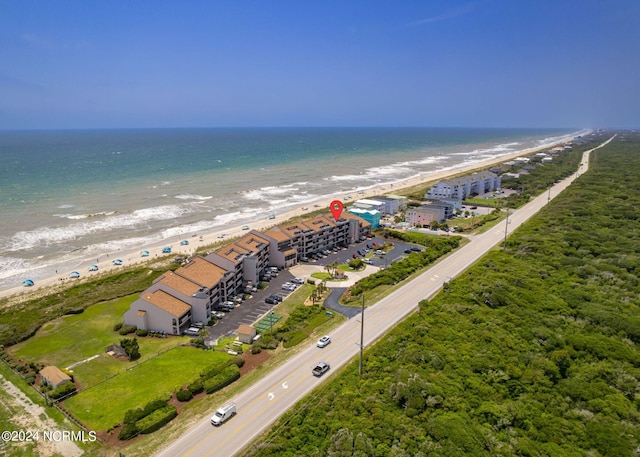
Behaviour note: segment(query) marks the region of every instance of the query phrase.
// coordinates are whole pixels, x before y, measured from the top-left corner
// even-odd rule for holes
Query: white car
[[[244,225],[243,227],[242,225],[242,230],[249,230],[249,226],[248,225]]]
[[[293,278],[291,281],[292,283],[300,285],[304,284],[304,279],[300,278]]]
[[[324,336],[320,338],[317,343],[317,347],[322,348],[326,347],[327,345],[331,343],[331,340],[329,336]]]

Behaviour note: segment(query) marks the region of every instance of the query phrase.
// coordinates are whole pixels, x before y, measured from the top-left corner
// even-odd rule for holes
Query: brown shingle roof
[[[295,222],[297,223],[292,223],[285,225],[281,225],[280,228],[284,231],[290,236],[292,237],[303,232],[309,231],[313,229],[302,222]]]
[[[246,235],[239,240],[235,242],[235,244],[252,252],[256,253],[264,249],[265,249],[265,245],[268,246],[269,242],[268,240],[262,237],[257,234],[252,233]]]
[[[264,233],[278,242],[282,242],[287,241],[291,239],[292,238],[279,227],[275,227]]]
[[[40,375],[44,378],[51,384],[54,386],[57,386],[64,382],[71,381],[71,377],[62,371],[58,368],[54,366],[48,366],[40,370]]]
[[[320,215],[306,221],[305,220],[305,224],[313,228],[317,231],[319,231],[328,227],[332,227],[336,225],[332,215],[330,218],[323,215]]]
[[[175,297],[162,290],[159,289],[153,292],[145,292],[141,297],[141,298],[174,316],[180,317],[190,310],[191,306]]]
[[[226,258],[237,264],[241,261],[242,257],[250,254],[250,251],[237,245],[236,243],[232,243],[217,250],[216,253],[221,256]]]
[[[172,271],[168,271],[162,276],[158,282],[165,285],[174,290],[190,296],[197,292],[202,286],[186,278],[181,275],[177,274]]]
[[[195,283],[208,288],[214,288],[222,279],[227,271],[210,262],[203,257],[197,256],[186,265],[176,270],[176,274],[177,274]],[[198,291],[196,290],[188,295],[191,295]]]
[[[348,211],[343,211],[341,218],[350,219],[355,219],[359,221],[362,227],[369,227],[371,224],[365,220],[358,216],[347,212]]]

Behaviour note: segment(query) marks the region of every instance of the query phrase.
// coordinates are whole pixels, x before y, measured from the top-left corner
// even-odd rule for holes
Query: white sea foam
[[[387,186],[404,180],[437,172],[453,170],[529,147],[541,147],[590,133],[582,131],[565,135],[551,136],[538,140],[535,134],[528,138],[523,136],[497,144],[488,141],[469,146],[455,145],[442,147],[426,144],[421,154],[414,151],[391,153],[387,155],[373,154],[362,159],[346,156],[335,164],[339,171],[328,177],[331,168],[324,169],[307,163],[303,168],[291,163],[263,167],[259,175],[253,174],[257,169],[242,170],[242,175],[234,175],[235,169],[228,168],[230,186],[219,182],[215,189],[205,175],[186,179],[163,176],[151,185],[143,184],[137,189],[120,188],[123,196],[111,202],[104,193],[88,194],[77,201],[67,195],[60,201],[53,203],[56,219],[44,219],[38,214],[33,225],[15,225],[0,236],[0,287],[18,285],[27,277],[34,279],[50,276],[59,268],[75,267],[89,256],[101,257],[107,253],[134,251],[167,239],[174,239],[235,225],[248,224],[269,214],[285,210],[289,207],[304,206],[321,198],[340,197],[371,189],[378,185]],[[97,210],[80,208],[116,208],[119,213]],[[132,211],[143,200],[148,208]],[[253,183],[254,189],[246,190]],[[389,164],[395,158],[399,161]]]
[[[116,214],[95,220],[90,220],[59,227],[41,227],[33,230],[17,232],[10,240],[9,245],[5,249],[9,251],[17,251],[25,249],[30,249],[37,246],[49,246],[69,242],[88,235],[95,235],[123,228],[133,228],[154,220],[166,220],[180,218],[193,211],[189,206],[194,204],[167,205],[137,210],[130,213]]]
[[[25,274],[30,272],[33,268],[33,263],[25,259],[7,256],[0,256],[0,279],[8,278],[17,275]]]
[[[248,200],[259,200],[268,201],[271,197],[288,194],[299,189],[307,184],[306,182],[300,182],[279,186],[267,186],[243,192],[242,193],[243,197]]]
[[[175,196],[175,198],[183,200],[194,200],[201,201],[208,200],[213,198],[213,196],[206,196],[196,195],[186,194],[183,194]]]

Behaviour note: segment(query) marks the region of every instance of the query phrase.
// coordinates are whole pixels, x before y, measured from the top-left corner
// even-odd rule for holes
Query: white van
[[[232,417],[236,414],[236,407],[235,403],[230,403],[218,409],[215,414],[211,417],[211,421],[212,425],[217,426],[221,425],[223,423],[227,420]]]

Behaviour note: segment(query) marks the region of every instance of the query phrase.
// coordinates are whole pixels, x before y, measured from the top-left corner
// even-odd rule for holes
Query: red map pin
[[[344,208],[344,204],[340,201],[339,200],[335,200],[330,203],[330,209],[336,221],[336,223],[339,219]]]

